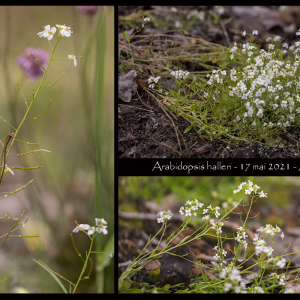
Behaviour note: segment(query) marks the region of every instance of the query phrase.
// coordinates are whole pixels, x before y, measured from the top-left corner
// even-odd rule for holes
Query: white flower
[[[96,229],[97,232],[100,233],[102,232],[105,236],[108,232],[106,228],[108,227],[103,225],[100,227],[98,226]]]
[[[216,261],[220,259],[220,256],[217,254],[213,257]]]
[[[101,219],[95,218],[96,224],[98,227],[100,222],[102,224],[107,224],[107,223],[102,217]]]
[[[89,227],[87,234],[90,235],[94,234],[95,230],[95,227]]]
[[[77,61],[75,56],[73,55],[68,55],[68,59],[73,59],[74,61],[74,65],[76,68],[77,65]]]
[[[227,282],[226,282],[224,286],[224,291],[229,291],[232,286],[232,284]]]
[[[99,234],[100,233],[102,232],[105,236],[108,232],[106,228],[108,227],[104,225],[108,224],[107,223],[103,218],[101,219],[95,218],[96,224],[97,228],[96,226],[96,230]]]
[[[49,40],[51,40],[52,39],[55,32],[56,32],[56,28],[54,27],[53,26],[50,30],[50,25],[47,25],[43,28],[45,28],[44,31],[38,33],[36,34],[40,36],[38,37],[44,37],[48,39]]]
[[[260,198],[265,197],[267,197],[267,193],[264,193],[262,190],[260,193],[259,191],[259,196]]]
[[[144,22],[150,22],[150,18],[149,17],[145,17],[144,20]]]
[[[71,33],[74,33],[71,30],[71,28],[65,25],[56,25],[60,31],[61,36],[66,37],[70,37]]]
[[[77,226],[73,231],[73,232],[77,233],[78,231],[82,231],[87,230],[91,227],[90,226],[89,224],[81,224]]]
[[[278,266],[280,268],[284,268],[286,264],[286,259],[285,258],[281,258],[276,264],[276,266]]]
[[[170,210],[166,211],[162,211],[158,212],[157,216],[158,215],[157,221],[158,223],[162,223],[166,220],[169,220],[173,215],[173,213]]]
[[[4,173],[10,172],[13,176],[14,174],[14,172],[10,169],[12,168],[10,168],[6,165],[5,164],[5,169]]]
[[[253,293],[264,293],[263,289],[259,286],[255,286],[253,289]]]
[[[252,35],[258,35],[258,31],[257,30],[253,30]]]
[[[246,31],[244,31],[242,35],[242,36],[246,36]]]

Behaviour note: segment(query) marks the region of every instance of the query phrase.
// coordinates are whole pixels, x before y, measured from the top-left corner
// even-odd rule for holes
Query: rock
[[[119,76],[118,91],[118,98],[124,101],[125,102],[130,102],[132,99],[132,95],[136,93],[138,85],[135,79],[137,75],[136,71],[132,70],[126,74]]]
[[[160,258],[161,267],[159,277],[163,284],[168,284],[173,285],[186,282],[189,277],[193,264],[194,258],[195,260],[195,255],[191,251],[188,245],[184,245],[169,251],[171,253],[176,254],[174,255],[166,253]]]

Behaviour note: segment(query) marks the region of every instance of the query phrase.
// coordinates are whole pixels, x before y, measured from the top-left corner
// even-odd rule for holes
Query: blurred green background
[[[0,286],[0,293],[16,292],[19,286],[30,292],[56,293],[63,292],[53,278],[31,259],[41,260],[56,272],[76,283],[82,268],[82,263],[73,246],[70,234],[76,226],[75,219],[79,224],[87,223],[94,227],[96,217],[105,219],[108,224],[108,235],[98,234],[94,251],[101,251],[113,240],[113,174],[114,72],[114,7],[99,7],[95,15],[84,13],[74,6],[0,6],[0,116],[17,128],[26,110],[23,98],[16,86],[17,82],[29,104],[33,88],[37,89],[40,81],[31,82],[15,62],[16,57],[22,54],[26,47],[37,47],[52,53],[47,39],[38,37],[37,33],[46,25],[67,24],[73,32],[70,38],[63,38],[54,54],[54,58],[65,58],[69,55],[83,56],[75,68],[73,61],[65,60],[52,61],[43,85],[52,84],[64,73],[61,79],[50,88],[42,88],[37,96],[28,117],[30,118],[40,115],[48,106],[50,99],[54,99],[47,112],[37,120],[26,121],[18,134],[19,139],[30,142],[39,142],[39,145],[29,145],[18,142],[14,143],[11,154],[15,154],[40,149],[47,149],[52,153],[40,152],[19,157],[13,156],[9,157],[7,162],[9,166],[23,167],[44,166],[40,169],[31,171],[14,170],[15,176],[5,174],[0,188],[0,192],[9,192],[15,190],[37,176],[35,182],[20,192],[18,197],[0,198],[0,217],[12,210],[11,217],[18,217],[23,210],[29,219],[25,226],[18,229],[14,234],[39,235],[39,238],[9,238],[0,250],[0,281],[7,278]],[[114,288],[113,271],[113,259],[103,260],[104,254],[92,254],[93,270],[90,278],[82,281],[76,291],[85,293],[112,292]],[[73,235],[77,248],[84,256],[90,244],[88,237],[80,232]],[[9,132],[14,131],[0,119],[0,140],[3,142]],[[10,225],[7,219],[0,220],[0,236],[8,232]],[[52,46],[57,40],[53,37]]]

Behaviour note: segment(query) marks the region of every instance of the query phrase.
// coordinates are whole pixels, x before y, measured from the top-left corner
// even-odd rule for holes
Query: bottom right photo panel
[[[300,293],[300,288],[300,188],[300,177],[240,177],[236,176],[192,177],[135,177],[118,177],[118,293],[170,293],[174,294],[223,293]]]

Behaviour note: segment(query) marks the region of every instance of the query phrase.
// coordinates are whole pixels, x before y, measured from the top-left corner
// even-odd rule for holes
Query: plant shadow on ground
[[[299,143],[300,131],[296,125],[273,135],[275,141],[271,147],[262,141],[249,140],[245,139],[234,143],[224,135],[207,138],[205,131],[198,130],[196,126],[192,127],[193,119],[188,114],[189,104],[185,107],[181,105],[171,97],[156,93],[149,89],[147,80],[151,76],[162,76],[158,86],[158,90],[164,89],[174,92],[178,91],[177,81],[169,73],[174,69],[186,70],[192,73],[196,81],[210,73],[214,69],[225,66],[229,69],[236,66],[225,61],[229,51],[225,46],[233,46],[233,42],[240,42],[243,30],[249,31],[258,29],[262,43],[261,47],[266,48],[266,37],[281,35],[290,42],[296,40],[294,30],[299,21],[295,16],[298,8],[282,11],[277,7],[252,7],[245,10],[238,7],[226,7],[225,11],[219,18],[213,11],[213,7],[119,7],[119,99],[118,122],[118,157],[123,158],[299,158]],[[191,94],[199,103],[204,91],[200,89],[190,89],[187,85],[180,93],[176,94],[177,100]],[[150,16],[151,21],[141,26],[142,16]],[[206,17],[202,20],[196,16],[195,11],[205,12]],[[120,84],[124,85],[124,90],[120,89]],[[237,131],[235,137],[239,139]]]

